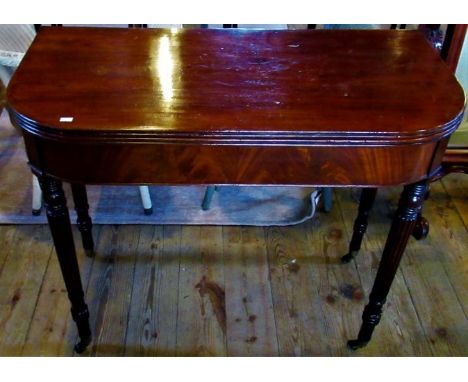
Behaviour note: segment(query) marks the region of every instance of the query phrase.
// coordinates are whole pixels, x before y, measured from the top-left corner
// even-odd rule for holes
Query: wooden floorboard
[[[140,235],[137,252],[130,310],[130,318],[128,323],[125,350],[125,355],[130,356],[176,356],[176,342],[179,289],[180,248],[181,238],[181,226],[143,226],[140,230]]]
[[[323,312],[323,304],[319,293],[320,281],[320,272],[316,262],[321,260],[322,256],[314,256],[314,247],[310,247],[306,232],[302,230],[277,227],[270,227],[264,229],[267,249],[274,310],[279,350],[279,356],[298,356],[331,355],[330,346],[326,341],[316,341],[327,332],[326,319]],[[309,223],[305,227],[310,228]]]
[[[178,283],[174,279],[173,288],[178,288],[178,299],[173,301],[177,304],[177,331],[171,334],[177,337],[176,354],[180,356],[221,356],[226,355],[226,324],[224,265],[222,239],[222,227],[183,226],[181,232],[179,278]]]
[[[228,356],[278,356],[277,336],[267,258],[267,251],[265,245],[263,228],[257,227],[223,227],[223,235],[225,266],[227,341]]]
[[[431,186],[431,198],[425,203],[424,214],[431,224],[429,237],[421,242],[411,239],[389,295],[382,319],[369,346],[356,352],[346,349],[346,340],[355,337],[359,329],[362,310],[367,301],[398,197],[398,189],[387,189],[379,192],[360,255],[352,262],[343,266],[338,260],[346,252],[357,207],[358,190],[335,190],[333,210],[327,214],[321,212],[311,221],[292,227],[109,226],[95,226],[96,256],[88,259],[78,244],[77,251],[90,312],[93,342],[84,355],[171,356],[175,355],[226,356],[468,356],[468,271],[467,246],[468,176],[452,175]],[[22,355],[71,356],[77,335],[47,226],[0,226],[0,356]],[[80,244],[78,232],[74,227],[75,243]]]
[[[52,251],[48,229],[44,226],[19,226],[14,237],[15,241],[10,248],[2,248],[2,251],[10,249],[4,263],[0,277],[0,356],[16,356],[21,355],[26,341],[30,325],[36,309],[38,297],[42,287],[44,276]]]
[[[468,228],[468,203],[465,202],[468,198],[468,177],[460,174],[451,174],[442,179],[441,183],[449,196],[456,209],[461,220],[463,221],[465,228]]]

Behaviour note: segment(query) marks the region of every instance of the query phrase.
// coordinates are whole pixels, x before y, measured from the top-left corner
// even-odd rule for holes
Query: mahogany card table
[[[349,348],[356,349],[367,343],[380,319],[385,301],[407,243],[417,224],[430,179],[438,170],[449,138],[461,121],[465,103],[464,92],[448,68],[418,31],[378,30],[374,31],[312,30],[255,31],[251,30],[60,28],[49,27],[40,30],[8,87],[7,98],[11,120],[23,133],[30,167],[40,180],[49,224],[80,338],[74,349],[81,353],[91,341],[89,314],[85,301],[62,182],[70,182],[84,248],[92,255],[93,243],[85,184],[244,185],[285,185],[361,187],[363,191],[349,251],[342,262],[350,261],[359,250],[370,210],[378,187],[402,186],[403,190],[388,236],[357,339],[348,342]]]

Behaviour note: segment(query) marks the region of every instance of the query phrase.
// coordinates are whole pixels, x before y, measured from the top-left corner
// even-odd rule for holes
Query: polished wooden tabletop
[[[308,144],[326,141],[335,143],[355,141],[363,144],[376,142],[393,144],[405,141],[430,141],[452,130],[465,102],[463,91],[449,70],[419,32],[387,30],[371,31],[310,30],[282,31],[146,29],[70,28],[42,28],[10,84],[8,94],[10,108],[36,126],[57,129],[59,134],[80,134],[87,131],[114,137],[159,137],[175,135],[180,138],[204,135],[205,139],[239,140],[243,138],[249,142],[287,143],[295,139]]]
[[[449,137],[461,121],[465,100],[463,90],[449,69],[418,31],[353,31],[323,30],[283,31],[73,28],[45,28],[40,31],[10,83],[7,95],[10,114],[15,125],[23,130],[30,165],[37,170],[63,180],[85,184],[237,184],[372,186],[408,184],[428,177],[439,165]]]
[[[405,185],[390,230],[357,339],[347,343],[353,350],[366,345],[380,319],[383,307],[408,239],[417,227],[430,178],[438,171],[450,135],[460,123],[465,102],[463,90],[447,67],[418,32],[400,31],[262,31],[226,30],[139,30],[75,28],[45,28],[39,33],[11,82],[8,91],[8,105],[13,123],[22,130],[30,166],[39,179],[43,192],[48,219],[80,338],[75,350],[82,353],[91,341],[89,315],[80,278],[62,180],[71,183],[84,248],[91,254],[94,246],[84,184],[235,184],[364,186],[363,191],[346,262],[355,257],[360,248],[368,217],[378,187]]]

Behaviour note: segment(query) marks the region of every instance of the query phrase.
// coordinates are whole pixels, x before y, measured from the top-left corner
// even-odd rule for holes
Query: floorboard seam
[[[138,257],[138,252],[134,254],[134,258],[132,270],[132,280],[130,294],[130,298],[128,304],[127,316],[126,321],[125,335],[124,336],[123,345],[124,347],[123,352],[124,356],[126,352],[127,342],[128,330],[131,311],[131,307],[133,299],[133,295],[135,279],[135,274],[136,264]],[[139,248],[139,244],[141,236],[141,230],[138,230],[138,239],[135,246],[135,252]]]
[[[273,317],[274,322],[275,326],[275,332],[277,347],[277,355],[280,356],[280,341],[278,335],[278,327],[277,322],[276,311],[274,307],[275,305],[275,300],[273,294],[273,286],[271,280],[271,266],[269,256],[269,249],[267,235],[266,230],[267,232],[268,227],[263,227],[263,237],[265,245],[265,250],[266,262],[268,273],[268,280],[269,286],[272,305]]]
[[[46,266],[44,271],[39,289],[35,300],[34,309],[31,316],[26,333],[25,340],[22,346],[21,350],[21,354],[23,354],[24,348],[29,338],[29,335],[33,319],[37,309],[37,305],[40,297],[44,282],[45,276],[49,267],[50,261],[52,256],[53,248],[50,248],[50,249]]]
[[[179,262],[177,278],[177,283],[178,289],[176,303],[176,308],[177,306],[176,312],[175,339],[175,347],[174,351],[176,357],[178,353],[178,331],[179,315],[179,311],[180,279],[180,273],[182,250],[181,251],[182,237],[182,227],[178,225],[178,262]],[[165,245],[165,240],[163,240],[163,250]]]
[[[442,179],[440,182],[442,186],[442,187],[448,196],[453,205],[460,220],[466,231],[467,230],[468,232],[468,228],[465,224],[465,222],[461,213],[458,209],[456,203],[453,202],[453,198]],[[430,197],[429,198],[430,200]]]

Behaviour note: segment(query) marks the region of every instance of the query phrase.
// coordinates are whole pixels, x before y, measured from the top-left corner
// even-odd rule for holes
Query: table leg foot
[[[86,256],[90,258],[92,258],[95,256],[95,252],[94,249],[85,249],[84,251]]]
[[[371,294],[369,303],[364,309],[362,317],[362,324],[357,339],[348,341],[348,348],[355,350],[364,347],[371,339],[374,330],[380,321],[382,314],[382,310],[385,300],[377,301],[374,300],[374,296]]]
[[[350,262],[358,255],[359,251],[350,251],[349,253],[341,257],[341,263],[345,264]]]
[[[365,347],[367,345],[368,341],[361,341],[357,339],[355,340],[349,340],[347,343],[347,347],[351,350],[357,350],[357,349]]]
[[[153,214],[153,207],[149,207],[151,208],[144,208],[144,214],[147,216],[149,216]]]
[[[76,323],[80,340],[75,346],[74,348],[77,353],[82,353],[91,342],[92,338],[89,322],[89,312],[86,304],[79,309],[72,308],[71,313],[72,313],[72,317],[75,322]]]
[[[74,351],[79,354],[83,353],[91,342],[92,338],[90,335],[89,337],[81,339],[80,340],[74,347]]]
[[[41,214],[42,209],[41,208],[39,209],[32,209],[32,215],[35,216],[40,216]]]

